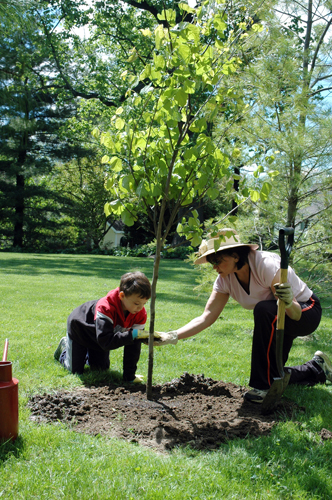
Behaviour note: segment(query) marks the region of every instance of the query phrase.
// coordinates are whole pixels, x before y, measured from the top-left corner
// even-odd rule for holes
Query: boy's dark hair
[[[123,291],[126,296],[130,296],[136,293],[140,297],[146,299],[150,299],[151,295],[151,285],[147,277],[142,272],[136,271],[138,272],[129,272],[125,274],[121,277],[120,286],[120,291]]]
[[[242,246],[240,247],[235,247],[219,251],[215,253],[210,254],[206,256],[206,260],[213,265],[223,256],[232,256],[237,253],[239,260],[236,265],[238,270],[239,270],[243,267],[245,263],[248,263],[248,255],[251,250],[251,246]]]

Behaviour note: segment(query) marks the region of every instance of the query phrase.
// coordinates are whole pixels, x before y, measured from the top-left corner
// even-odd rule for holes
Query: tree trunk
[[[14,231],[13,246],[23,248],[24,226],[25,195],[25,178],[23,174],[17,173],[16,178],[15,208],[15,220]],[[17,165],[20,172],[23,167],[25,163],[27,155],[28,143],[28,133],[26,129],[22,134],[20,151],[18,155]],[[25,121],[27,125],[28,125],[29,117],[28,103],[27,98],[24,102],[25,106]],[[29,129],[28,126],[26,128]]]
[[[146,391],[147,399],[152,399],[152,386],[153,364],[153,347],[155,324],[155,312],[156,294],[156,290],[159,272],[159,268],[161,256],[161,238],[159,238],[157,242],[157,246],[155,259],[154,263],[152,283],[151,288],[150,315],[149,343],[148,366],[148,371]]]
[[[24,220],[24,192],[25,180],[23,175],[17,173],[16,180],[15,208],[15,220],[14,231],[13,246],[23,248],[23,240],[24,230],[23,226]]]
[[[294,165],[290,170],[290,191],[288,199],[287,220],[287,227],[295,227],[295,222],[298,205],[298,196],[302,170],[302,157],[299,155],[294,157]],[[308,70],[309,66],[310,47],[312,28],[312,0],[308,0],[307,9],[306,34],[305,35],[303,50],[303,67],[302,96],[305,104],[308,104],[309,99],[310,75]],[[299,121],[298,132],[300,136],[305,134],[307,113],[306,112],[307,106],[303,104],[303,110],[299,116]]]
[[[238,205],[237,203],[233,198],[232,203],[232,215],[237,215],[238,209]],[[233,182],[233,187],[235,192],[239,192],[239,181],[236,177]],[[240,175],[240,167],[234,167],[234,174],[239,175]]]

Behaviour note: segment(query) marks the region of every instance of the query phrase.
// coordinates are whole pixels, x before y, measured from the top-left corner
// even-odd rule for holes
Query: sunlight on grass
[[[244,499],[330,499],[332,489],[332,440],[322,441],[319,434],[322,428],[332,431],[332,384],[312,387],[289,387],[284,395],[305,408],[305,412],[296,413],[294,421],[286,421],[273,428],[271,436],[238,440],[224,444],[216,451],[207,453],[189,449],[178,449],[166,455],[132,444],[116,440],[78,434],[60,425],[38,425],[30,421],[26,401],[30,394],[73,388],[104,378],[121,382],[122,362],[122,349],[111,352],[111,371],[97,375],[87,370],[82,378],[65,371],[52,357],[61,337],[65,335],[67,317],[74,308],[85,301],[101,297],[118,285],[121,275],[130,270],[139,269],[151,279],[153,263],[150,259],[134,259],[100,256],[7,254],[1,253],[0,303],[2,322],[1,351],[6,337],[10,342],[8,357],[13,363],[13,376],[19,379],[20,411],[20,435],[16,442],[0,445],[0,499],[121,499]],[[248,385],[253,321],[251,311],[245,311],[231,300],[222,315],[210,328],[198,335],[177,344],[155,349],[153,383],[162,383],[181,376],[185,371],[240,385]],[[177,261],[162,261],[157,291],[156,329],[169,330],[178,328],[203,311],[207,296],[194,293],[196,271],[190,264]],[[313,335],[295,341],[288,364],[299,364],[310,359],[318,348],[332,356],[331,309],[325,309],[321,325]],[[144,346],[137,371],[146,377],[148,349]],[[323,307],[331,307],[332,300],[325,300]]]

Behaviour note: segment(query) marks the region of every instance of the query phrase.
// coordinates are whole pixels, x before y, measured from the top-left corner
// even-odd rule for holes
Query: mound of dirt
[[[202,375],[191,375],[185,372],[180,378],[161,385],[154,386],[152,400],[147,399],[144,385],[108,386],[84,388],[71,392],[66,391],[33,396],[28,403],[32,419],[39,422],[64,422],[76,431],[96,435],[110,436],[124,439],[163,451],[186,445],[196,449],[214,449],[227,440],[255,436],[267,435],[278,420],[291,417],[295,409],[299,409],[295,404],[284,399],[279,402],[273,414],[262,415],[260,406],[246,402],[242,397],[247,388],[207,378]]]

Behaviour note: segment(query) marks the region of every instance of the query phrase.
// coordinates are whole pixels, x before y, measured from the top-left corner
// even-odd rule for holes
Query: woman
[[[235,230],[226,228],[218,232],[218,236],[203,241],[199,248],[199,257],[194,264],[211,263],[218,274],[203,314],[197,317],[176,331],[168,332],[159,332],[161,341],[156,341],[154,345],[176,344],[179,339],[184,339],[195,335],[213,324],[221,314],[230,296],[245,308],[254,310],[254,326],[251,361],[251,371],[249,385],[252,389],[245,393],[245,400],[256,403],[262,403],[274,378],[279,376],[276,363],[276,343],[275,336],[277,313],[277,299],[285,301],[286,313],[284,332],[283,362],[286,363],[294,338],[308,335],[317,329],[321,318],[321,306],[318,298],[296,274],[290,266],[288,270],[288,282],[280,285],[280,257],[274,253],[257,250],[258,245],[242,244]],[[308,385],[332,381],[332,367],[329,359],[325,353],[317,351],[312,360],[300,366],[287,368],[291,372],[290,383]],[[215,249],[215,241],[219,242],[219,248]],[[223,241],[219,240],[223,235]]]

